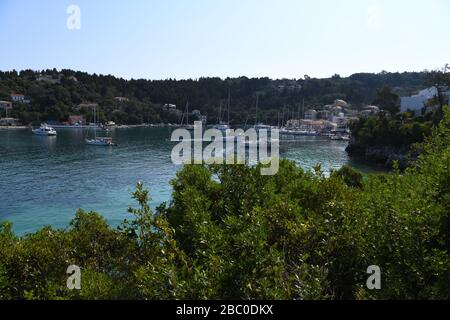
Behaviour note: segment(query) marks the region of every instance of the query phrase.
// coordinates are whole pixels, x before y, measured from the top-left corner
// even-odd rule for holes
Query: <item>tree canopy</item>
[[[391,88],[395,95],[409,94],[413,91],[424,87],[426,83],[426,73],[390,73],[384,72],[377,74],[361,73],[345,78],[336,75],[330,78],[320,79],[308,77],[292,79],[249,78],[245,77],[221,79],[212,77],[208,78],[177,80],[172,79],[158,80],[131,79],[127,80],[109,75],[100,75],[74,71],[53,69],[40,71],[25,70],[20,72],[14,71],[0,72],[0,100],[8,100],[12,92],[23,93],[30,101],[30,105],[15,104],[12,115],[21,119],[24,123],[44,121],[66,121],[69,114],[80,114],[90,116],[90,110],[77,110],[77,106],[83,102],[94,102],[99,104],[100,120],[104,122],[108,120],[123,124],[157,123],[164,122],[178,122],[178,117],[161,109],[163,104],[176,104],[180,110],[188,101],[193,109],[198,109],[213,123],[218,121],[220,105],[226,106],[229,91],[231,95],[230,119],[235,124],[254,123],[256,114],[255,109],[256,95],[259,95],[259,120],[271,124],[277,124],[280,113],[293,114],[302,106],[304,101],[307,108],[314,108],[332,103],[336,99],[344,99],[357,108],[374,102],[381,98],[380,103],[387,108],[397,107],[389,103],[394,100],[390,93],[384,94],[383,88]],[[123,97],[129,100],[116,100],[115,97]]]

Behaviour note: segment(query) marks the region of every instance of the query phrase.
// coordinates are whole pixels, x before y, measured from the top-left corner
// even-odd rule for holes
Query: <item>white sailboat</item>
[[[220,104],[219,113],[219,120],[218,124],[212,126],[213,129],[216,129],[224,133],[228,136],[230,129],[229,122],[230,124],[230,109],[231,95],[230,90],[228,94],[227,111],[228,122],[222,121],[222,103]]]
[[[195,128],[195,126],[191,124],[189,124],[189,102],[187,102],[186,106],[185,111],[183,114],[180,126],[180,128],[183,128],[189,130],[194,130]],[[184,123],[184,119],[186,118],[186,123]]]
[[[96,110],[94,107],[94,138],[92,139],[87,138],[86,137],[85,142],[87,145],[98,146],[114,146],[113,139],[110,137],[97,137],[96,118]]]

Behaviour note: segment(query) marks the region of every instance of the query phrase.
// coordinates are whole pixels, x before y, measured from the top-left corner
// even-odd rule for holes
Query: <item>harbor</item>
[[[64,228],[73,216],[77,208],[102,212],[110,223],[119,224],[127,215],[126,209],[130,203],[130,194],[134,188],[136,181],[143,181],[150,188],[153,207],[171,199],[170,181],[182,167],[171,163],[170,153],[175,143],[168,141],[174,128],[168,127],[134,127],[113,129],[110,134],[118,146],[113,148],[97,148],[85,144],[86,130],[57,129],[57,137],[47,137],[32,135],[31,129],[21,130],[0,131],[0,178],[1,197],[0,206],[0,219],[13,222],[15,231],[21,234],[33,231],[47,224]],[[311,170],[320,162],[325,173],[329,173],[332,169],[338,169],[343,165],[350,165],[366,172],[378,170],[370,165],[354,162],[345,151],[347,143],[342,141],[331,141],[325,137],[311,137],[303,136],[291,141],[283,138],[280,142],[280,153],[282,158],[290,159],[306,170]]]

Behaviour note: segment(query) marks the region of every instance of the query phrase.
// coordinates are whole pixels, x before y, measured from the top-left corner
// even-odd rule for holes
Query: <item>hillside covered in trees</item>
[[[343,99],[358,107],[377,102],[377,91],[387,86],[397,94],[408,94],[415,90],[424,88],[427,73],[390,73],[384,72],[377,74],[360,73],[344,78],[337,75],[327,79],[310,78],[306,75],[300,79],[273,80],[268,78],[206,78],[182,80],[127,80],[108,75],[99,75],[69,70],[53,70],[40,71],[0,72],[0,100],[10,100],[11,93],[21,93],[30,101],[29,105],[15,103],[11,115],[20,119],[24,123],[47,121],[65,121],[71,114],[82,114],[89,115],[90,110],[78,110],[77,106],[85,102],[98,103],[101,122],[114,121],[120,124],[133,124],[170,122],[177,123],[178,115],[165,112],[160,107],[165,104],[176,104],[181,111],[188,101],[192,109],[197,109],[209,117],[209,123],[218,121],[220,105],[226,106],[229,92],[231,97],[230,119],[235,124],[252,123],[255,119],[255,106],[256,94],[260,95],[260,111],[259,120],[273,124],[277,124],[279,112],[283,109],[287,113],[297,110],[305,102],[306,108],[332,103],[336,99]],[[127,98],[118,101],[117,97]]]

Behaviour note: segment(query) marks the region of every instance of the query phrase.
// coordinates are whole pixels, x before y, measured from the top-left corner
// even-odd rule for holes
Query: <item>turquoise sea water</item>
[[[11,221],[14,225],[14,231],[20,234],[34,231],[46,225],[64,228],[73,217],[78,208],[100,212],[112,225],[117,225],[128,217],[127,211],[128,205],[134,205],[131,194],[137,181],[142,181],[151,192],[153,207],[165,201],[170,201],[171,191],[169,182],[180,168],[172,164],[170,154],[174,143],[169,142],[171,129],[167,128],[133,128],[131,129],[114,129],[111,134],[118,146],[113,148],[107,148],[88,146],[84,143],[85,132],[81,130],[59,129],[57,137],[40,137],[32,135],[30,130],[20,130],[0,131],[0,221]],[[295,142],[281,142],[281,156],[295,161],[302,168],[310,169],[320,162],[325,171],[347,164],[368,172],[373,169],[351,161],[345,152],[346,142],[334,141],[319,137],[298,137]]]

